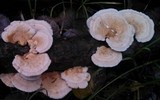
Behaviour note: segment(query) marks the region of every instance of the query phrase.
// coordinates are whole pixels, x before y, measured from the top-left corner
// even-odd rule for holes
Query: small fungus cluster
[[[53,32],[50,25],[45,21],[41,20],[29,19],[31,20],[21,21],[14,21],[10,23],[10,25],[5,28],[1,35],[2,39],[6,42],[9,42],[15,44],[17,43],[22,46],[27,45],[29,45],[30,49],[29,52],[23,55],[17,55],[15,56],[13,61],[12,62],[13,67],[19,72],[15,73],[8,73],[4,74],[4,73],[0,74],[0,78],[5,85],[9,87],[13,87],[25,92],[33,92],[39,89],[42,89],[41,93],[43,93],[51,98],[58,99],[62,98],[69,93],[72,89],[73,88],[80,88],[82,89],[87,87],[91,76],[90,75],[87,71],[88,71],[88,67],[77,66],[68,69],[63,72],[51,71],[53,72],[45,72],[49,67],[51,63],[51,60],[46,52],[47,51],[51,48],[53,41]]]
[[[18,73],[0,74],[0,78],[5,85],[9,87],[14,87],[22,91],[27,92],[33,92],[39,89],[42,89],[42,91],[40,91],[51,98],[58,99],[60,99],[67,95],[72,89],[76,89],[78,88],[83,89],[87,87],[88,85],[88,81],[89,81],[91,77],[89,73],[86,71],[88,71],[88,67],[76,66],[72,68],[70,68],[68,69],[63,72],[54,71],[50,72],[46,72],[39,76],[34,76],[28,77],[23,75],[19,73]]]
[[[93,38],[99,41],[106,41],[109,47],[102,46],[97,48],[97,49],[96,53],[91,56],[91,59],[94,64],[100,67],[113,67],[117,65],[122,60],[122,56],[121,52],[123,52],[127,50],[132,44],[134,40],[134,35],[138,42],[143,42],[141,43],[147,42],[151,40],[154,34],[154,24],[152,20],[148,16],[141,12],[136,11],[131,9],[126,9],[118,11],[118,10],[111,8],[109,9],[104,9],[97,12],[92,16],[87,19],[87,23],[86,21],[90,33]]]
[[[21,74],[27,77],[37,76],[42,74],[45,70],[46,71],[51,63],[51,60],[46,52],[48,50],[49,50],[52,45],[53,41],[53,36],[52,38],[53,33],[50,25],[46,22],[42,20],[41,20],[29,19],[31,20],[21,21],[14,21],[9,24],[4,30],[1,35],[2,39],[6,42],[9,42],[14,44],[17,43],[22,46],[23,46],[28,44],[30,48],[29,52],[23,55],[16,55],[12,63],[13,67]]]

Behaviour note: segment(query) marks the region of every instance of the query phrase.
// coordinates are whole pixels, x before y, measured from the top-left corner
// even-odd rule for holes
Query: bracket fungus
[[[53,39],[52,34],[53,36],[53,32],[50,25],[46,22],[42,20],[38,20],[30,19],[32,20],[20,21],[14,21],[10,23],[10,25],[5,28],[1,35],[3,40],[6,42],[9,42],[14,44],[17,43],[23,46],[28,44],[30,47],[30,51],[22,56],[17,54],[12,62],[13,67],[19,72],[12,77],[11,78],[12,74],[1,74],[0,77],[3,82],[8,86],[11,87],[15,87],[20,90],[27,92],[32,92],[40,88],[41,84],[41,76],[40,76],[43,72],[47,70],[51,63],[51,59],[50,59],[48,54],[43,52],[46,52],[52,45]]]
[[[30,52],[37,53],[38,52],[39,53],[43,53],[49,50],[52,45],[53,41],[53,40],[52,36],[45,31],[41,30],[43,31],[37,31],[37,32],[29,41],[28,39],[28,43],[30,47]]]
[[[10,73],[8,74],[0,74],[0,78],[3,83],[7,86],[10,87],[14,87],[14,85],[13,85],[11,80],[12,78],[15,74],[16,73]]]
[[[12,84],[15,85],[13,86],[20,90],[26,92],[33,92],[39,89],[40,89],[41,83],[42,82],[41,78],[34,80],[27,80],[22,77],[21,77],[20,73],[18,73],[13,76],[11,82],[12,80]]]
[[[89,73],[88,72],[87,73],[88,69],[87,67],[75,66],[77,67],[70,68],[61,73],[62,80],[63,79],[64,79],[69,87],[74,88],[82,88],[82,89],[87,87],[88,85],[88,81],[89,81],[91,77]]]
[[[124,51],[132,44],[133,40],[134,32],[134,28],[130,25],[128,23],[122,15],[115,9],[104,9],[97,12],[87,20],[87,25],[89,29],[91,36],[97,40],[102,41],[106,41],[111,48],[116,51]]]
[[[26,23],[28,24],[32,27],[37,31],[44,30],[48,33],[45,34],[49,33],[47,34],[53,35],[53,32],[51,27],[50,24],[43,20],[39,20],[31,19],[29,20],[27,20]]]
[[[26,76],[36,76],[41,74],[48,69],[49,65],[50,65],[51,61],[47,53],[37,54],[31,53],[27,53],[29,54],[22,55],[24,56],[16,55],[12,63],[13,67],[20,73]]]
[[[52,38],[53,32],[50,25],[46,22],[42,20],[38,20],[30,19],[31,20],[21,21],[15,21],[11,22],[9,26],[7,26],[4,30],[4,32],[2,32],[2,39],[6,42],[17,43],[18,41],[18,44],[22,45],[22,46],[27,44],[27,42],[29,43],[31,50],[34,48],[38,51],[36,52],[42,53],[47,51],[52,45],[53,41],[53,36]]]
[[[133,26],[135,29],[135,38],[136,38],[138,42],[146,42],[152,39],[152,38],[154,34],[154,24],[152,20],[153,19],[151,19],[146,15],[144,13],[140,12],[130,9],[125,9],[120,11],[119,11],[122,15],[127,21],[129,24],[133,25]]]
[[[1,35],[3,40],[6,42],[10,42],[15,44],[16,43],[18,42],[18,44],[22,45],[22,46],[27,44],[27,40],[31,39],[31,38],[35,33],[35,29],[34,29],[29,25],[24,22],[26,21],[14,21],[10,23],[10,25],[5,28]]]
[[[100,46],[102,47],[97,47],[97,49],[96,53],[91,56],[91,59],[94,64],[100,67],[113,67],[117,65],[121,62],[122,58],[122,53],[118,52],[117,52],[111,49],[104,46]]]
[[[67,95],[72,89],[69,87],[68,86],[64,80],[62,79],[61,78],[60,73],[58,72],[50,72],[42,74],[42,86],[40,86],[46,90],[45,92],[44,90],[41,92],[47,95],[51,98],[58,99],[60,99]]]

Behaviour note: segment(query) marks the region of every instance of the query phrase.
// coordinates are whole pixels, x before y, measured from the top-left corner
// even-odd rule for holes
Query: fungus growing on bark
[[[17,43],[21,45],[22,45],[22,46],[27,44],[27,40],[31,39],[32,37],[35,33],[35,29],[34,29],[24,21],[14,21],[10,23],[10,25],[5,28],[1,35],[3,40],[6,42],[15,43],[13,44]]]
[[[67,95],[72,89],[69,87],[68,86],[64,80],[62,79],[61,78],[60,73],[58,72],[50,72],[42,74],[42,85],[41,87],[47,90],[45,92],[44,90],[41,92],[47,95],[51,98],[58,99],[60,99]]]
[[[68,85],[69,87],[74,88],[86,88],[88,85],[88,81],[89,81],[91,77],[89,73],[88,72],[87,73],[88,69],[87,67],[77,66],[76,67],[70,68],[61,73],[62,80],[63,79],[64,79]]]
[[[13,85],[14,85],[14,87],[22,91],[27,92],[33,92],[39,89],[41,85],[42,80],[40,79],[42,78],[39,78],[35,80],[27,80],[22,77],[21,77],[20,73],[16,73],[18,74],[15,74],[11,80]]]
[[[141,12],[136,11],[136,10],[129,9],[125,9],[120,11],[119,11],[122,15],[127,21],[129,24],[133,25],[133,26],[135,29],[135,37],[138,42],[146,42],[152,39],[152,38],[154,34],[154,24],[152,20],[152,18],[151,20],[148,16]]]
[[[14,73],[11,73],[7,74],[0,74],[0,78],[3,83],[7,86],[10,87],[14,87],[14,86],[11,81],[12,77],[16,74]]]
[[[22,56],[18,55],[16,55],[12,63],[13,67],[20,73],[26,76],[36,76],[41,74],[48,69],[48,68],[51,63],[51,61],[47,53],[37,54],[29,53]]]
[[[39,20],[31,19],[29,20],[27,20],[26,23],[28,24],[37,31],[41,31],[42,30],[48,32],[45,34],[50,33],[48,34],[53,35],[53,32],[51,27],[50,24],[43,20]]]
[[[94,64],[100,67],[113,67],[119,64],[122,59],[122,53],[114,51],[111,49],[104,46],[100,46],[102,47],[98,47],[96,53],[91,56],[91,59]]]
[[[28,39],[28,43],[30,47],[30,52],[37,53],[38,52],[39,53],[43,53],[49,50],[52,45],[53,41],[53,40],[52,36],[45,31],[37,31],[37,32],[29,41]]]
[[[130,25],[128,23],[122,15],[115,9],[104,9],[99,11],[89,18],[88,17],[87,23],[88,29],[89,27],[89,31],[91,35],[91,36],[97,40],[102,41],[106,41],[111,48],[116,51],[124,51],[132,44],[133,40],[134,32],[134,28]]]

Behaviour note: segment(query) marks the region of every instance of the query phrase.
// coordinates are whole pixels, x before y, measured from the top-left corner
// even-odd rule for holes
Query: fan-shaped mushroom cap
[[[28,40],[28,43],[30,47],[30,52],[34,52],[32,53],[37,52],[42,53],[47,51],[48,50],[49,50],[52,45],[53,41],[53,39],[51,35],[46,32],[48,31],[45,31],[41,30],[43,31],[39,31],[31,38],[33,39]]]
[[[48,69],[49,65],[50,65],[51,61],[47,53],[37,54],[29,53],[22,56],[18,55],[16,55],[12,63],[13,67],[20,73],[26,76],[36,76],[41,74]]]
[[[152,20],[153,19],[151,19],[146,15],[143,13],[133,10],[129,9],[127,9],[119,11],[124,17],[127,21],[128,23],[134,26],[135,30],[135,38],[136,38],[138,42],[146,42],[152,39],[152,38],[154,34],[154,24]]]
[[[14,86],[11,81],[11,80],[15,74],[16,73],[11,73],[7,74],[0,74],[0,78],[3,83],[7,86],[10,87],[14,87]]]
[[[104,46],[100,46],[102,47],[98,47],[96,53],[91,56],[91,59],[94,64],[100,67],[113,67],[119,64],[122,59],[122,53],[114,51],[111,49]]]
[[[35,30],[36,28],[36,31],[44,30],[51,35],[53,35],[53,32],[51,27],[49,23],[43,20],[39,20],[32,19],[28,20],[25,22],[27,23],[33,27]]]
[[[96,39],[96,40],[105,41],[107,33],[108,32],[104,33],[105,32],[101,33],[103,32],[99,32],[96,27],[98,27],[98,28],[102,26],[102,25],[99,25],[100,22],[102,24],[102,22],[104,26],[104,22],[102,18],[100,17],[103,16],[108,13],[111,14],[109,13],[113,14],[111,13],[115,14],[119,12],[115,9],[104,9],[100,10],[97,12],[92,16],[87,19],[87,25],[89,29],[89,31],[92,37]],[[101,29],[102,28],[98,29],[101,30]],[[95,28],[96,28],[95,30],[94,28]]]
[[[57,99],[60,99],[67,95],[71,90],[72,89],[68,87],[66,83],[62,78],[61,80],[60,73],[56,72],[49,72],[47,73],[42,74],[42,88],[46,89],[48,91],[41,91],[45,94],[49,94],[47,95],[51,98]]]
[[[77,67],[70,68],[67,70],[66,70],[63,72],[61,74],[62,79],[64,79],[68,85],[69,87],[74,88],[86,88],[88,86],[88,82],[90,79],[90,74],[86,71],[88,71],[88,68],[87,67],[75,66]]]
[[[117,13],[119,12],[115,9],[112,8],[108,9],[104,9],[100,10],[97,12],[92,16],[87,19],[86,23],[89,29],[90,27],[91,25],[92,27],[92,24],[96,18],[97,18],[101,15],[105,13],[111,12],[116,13]],[[104,41],[104,40],[103,39],[103,41]]]
[[[135,32],[134,28],[130,25],[128,25],[128,30],[127,28],[124,34],[115,35],[117,36],[113,37],[109,38],[111,39],[107,38],[106,37],[106,41],[110,47],[112,49],[116,51],[124,51],[128,49],[132,43],[133,43],[134,39],[133,37]]]
[[[98,40],[103,41],[107,40],[106,41],[111,48],[117,51],[124,51],[132,44],[133,40],[134,32],[134,28],[130,26],[127,22],[123,17],[117,10],[113,9],[106,9],[101,11],[101,10],[96,13],[90,18],[88,19],[87,24],[89,27],[89,31],[92,37]]]
[[[18,73],[14,75],[12,79],[12,84],[18,89],[25,92],[33,92],[39,89],[41,85],[41,81],[42,82],[41,78],[40,78],[36,80],[31,80],[33,81],[29,80],[26,80],[21,77],[20,73]]]
[[[27,24],[23,21],[14,21],[10,23],[10,25],[5,28],[1,35],[2,35],[2,39],[6,42],[16,43],[17,42],[21,45],[25,45],[27,44],[27,40],[31,38],[35,33],[35,31],[31,26]]]

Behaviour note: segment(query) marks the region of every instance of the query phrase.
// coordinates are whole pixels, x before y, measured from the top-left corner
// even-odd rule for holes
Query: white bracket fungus
[[[37,53],[38,52],[39,53],[43,53],[49,50],[52,45],[53,41],[53,40],[52,36],[45,31],[41,30],[43,31],[37,31],[37,32],[29,41],[28,39],[28,43],[30,47],[30,52]]]
[[[88,85],[88,81],[89,81],[91,76],[90,75],[87,71],[88,71],[88,68],[87,67],[75,66],[77,67],[70,68],[61,73],[62,80],[63,79],[64,79],[68,85],[69,87],[74,88],[86,88]]]
[[[87,25],[89,29],[91,36],[97,40],[102,41],[106,41],[111,48],[116,51],[124,51],[131,45],[133,41],[134,31],[133,27],[131,27],[125,19],[117,10],[113,9],[105,9],[97,12],[87,20]]]
[[[15,85],[13,86],[20,90],[26,92],[33,92],[39,89],[40,89],[41,83],[42,82],[41,78],[40,78],[36,80],[26,80],[22,77],[21,77],[20,73],[18,73],[14,75],[11,80],[13,85]]]
[[[13,85],[11,80],[12,78],[15,74],[14,73],[10,73],[8,74],[0,74],[0,78],[3,83],[7,86],[10,87],[14,87],[14,85]]]
[[[18,55],[16,55],[12,63],[13,67],[20,73],[26,76],[36,76],[41,74],[48,69],[48,68],[51,63],[51,61],[47,53],[37,54],[29,53],[22,56]]]
[[[111,9],[104,9],[100,10],[97,12],[92,16],[87,19],[86,23],[89,29],[91,27],[96,18],[97,18],[102,14],[107,13],[105,12],[109,13],[108,12],[116,13],[119,12],[115,9],[109,8]],[[103,41],[105,40],[100,40]]]
[[[47,95],[51,98],[58,99],[60,99],[67,95],[72,89],[68,87],[68,86],[64,80],[62,79],[61,78],[60,73],[56,72],[50,72],[42,74],[42,85],[41,87],[47,90],[45,91],[43,91],[41,92]]]
[[[151,19],[146,15],[144,13],[140,12],[130,9],[127,9],[119,11],[127,21],[129,24],[133,25],[133,26],[135,29],[135,38],[136,38],[138,42],[146,42],[152,39],[152,38],[154,34],[154,24],[152,20],[153,19]]]
[[[28,20],[25,22],[27,23],[37,31],[41,31],[42,30],[47,32],[46,35],[47,33],[50,34],[52,37],[53,33],[52,29],[50,25],[50,24],[43,20],[39,20],[32,19]]]
[[[31,49],[30,51],[35,53],[39,52],[37,53],[42,53],[47,51],[48,50],[49,50],[52,45],[53,41],[53,36],[52,38],[53,32],[50,25],[45,21],[41,20],[37,20],[32,19],[25,21],[15,21],[11,22],[11,24],[4,29],[4,32],[2,32],[2,39],[6,42],[17,43],[18,41],[18,44],[22,45],[26,45],[28,41],[28,45],[29,44]]]
[[[6,42],[16,43],[19,42],[17,43],[21,45],[25,45],[27,44],[27,40],[31,39],[31,38],[35,33],[35,29],[34,29],[24,21],[14,21],[10,23],[10,25],[5,28],[1,35],[3,40]]]
[[[91,56],[91,59],[94,64],[100,67],[113,67],[119,64],[122,59],[122,53],[114,51],[111,49],[104,46],[100,46],[102,47],[97,47],[97,49],[96,53]]]
[[[50,49],[51,48],[53,41],[53,36],[52,38],[53,32],[50,25],[45,21],[41,20],[29,19],[31,20],[21,21],[15,21],[11,22],[9,26],[6,27],[2,33],[2,39],[6,42],[17,43],[21,45],[27,45],[27,43],[28,43],[30,47],[30,51],[22,56],[18,55],[16,55],[12,63],[13,67],[20,73],[27,77],[36,76],[41,74],[48,69],[48,68],[51,63],[51,61],[48,55],[49,54],[43,53]]]

